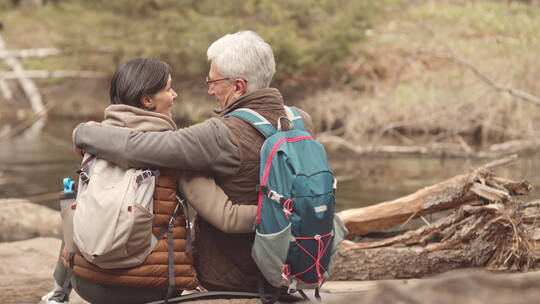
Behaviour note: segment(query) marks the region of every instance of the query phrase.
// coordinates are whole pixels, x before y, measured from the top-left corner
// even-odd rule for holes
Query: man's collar
[[[242,107],[249,102],[257,99],[264,96],[274,96],[280,99],[283,104],[283,99],[278,89],[274,88],[263,88],[265,89],[260,89],[246,94],[241,96],[236,99],[231,101],[229,104],[222,108],[217,108],[213,110],[217,115],[222,116],[234,110]]]

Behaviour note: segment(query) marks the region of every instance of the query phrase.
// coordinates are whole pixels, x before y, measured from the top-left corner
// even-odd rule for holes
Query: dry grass
[[[356,55],[347,62],[348,73],[344,74],[340,80],[341,87],[334,90],[325,90],[303,102],[303,106],[311,112],[321,131],[335,133],[355,142],[381,142],[388,138],[397,139],[404,144],[420,144],[431,140],[455,141],[455,135],[467,136],[468,143],[474,145],[540,135],[540,107],[504,93],[498,92],[471,71],[470,67],[457,64],[447,58],[456,58],[469,63],[497,85],[515,88],[540,97],[540,8],[518,2],[486,1],[400,1],[389,5],[387,17],[368,33],[372,39],[357,51]]]
[[[332,78],[330,73],[312,73],[303,77],[306,84],[322,83],[329,77],[334,83],[320,88],[319,92],[300,102],[301,106],[310,112],[320,130],[341,136],[350,142],[380,144],[396,140],[405,145],[419,145],[436,140],[440,142],[458,142],[456,135],[464,137],[471,146],[539,135],[540,108],[504,93],[496,92],[469,69],[440,56],[454,56],[469,63],[498,85],[512,87],[540,96],[540,19],[540,6],[512,1],[430,0],[384,0],[377,6],[384,10],[381,16],[372,16],[373,28],[367,30],[359,29],[368,40],[350,42],[355,46],[354,54],[344,61],[336,59],[335,63],[343,72]],[[56,47],[76,49],[86,45],[100,45],[111,39],[108,35],[111,25],[103,20],[115,19],[113,15],[105,12],[98,16],[84,11],[76,2],[66,2],[61,10],[52,5],[36,11],[16,10],[0,12],[4,28],[3,35],[11,48]],[[27,59],[22,63],[29,69],[91,69],[106,66],[112,69],[119,59],[110,54],[79,54],[75,53],[45,60]],[[205,96],[205,88],[183,84],[179,89],[182,100],[175,116],[184,121],[199,121],[208,116],[213,103]],[[57,29],[66,22],[79,26],[66,29],[70,37],[76,37],[67,46],[66,35],[49,29]],[[303,99],[302,85],[296,85],[292,99]],[[60,84],[61,80],[47,80],[40,84],[47,86]],[[276,79],[288,78],[283,70],[277,70]],[[276,54],[280,49],[279,38],[273,44]],[[190,57],[190,62],[206,65],[206,60],[198,61]],[[174,70],[181,71],[190,67],[179,65]],[[305,50],[301,53],[309,57],[315,54]],[[321,71],[335,70],[322,65]],[[286,79],[279,88],[288,87]],[[86,33],[86,28],[93,28],[91,34]],[[295,82],[296,78],[290,77],[289,82]]]

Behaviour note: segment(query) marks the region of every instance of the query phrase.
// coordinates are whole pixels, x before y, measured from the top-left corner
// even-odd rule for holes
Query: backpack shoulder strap
[[[295,108],[284,105],[285,112],[288,118],[292,123],[293,121],[294,129],[305,130],[305,127],[303,119],[300,112]]]
[[[240,108],[229,113],[225,115],[225,117],[232,116],[238,117],[238,118],[242,119],[250,124],[256,129],[264,136],[267,138],[276,133],[276,128],[265,118],[261,115],[255,111],[250,109],[244,108]]]
[[[89,180],[90,180],[90,176],[89,176],[91,169],[95,163],[96,155],[87,153],[85,153],[83,157],[83,160],[80,167],[76,172],[79,176],[80,178],[79,187],[83,187],[83,184],[88,184]]]

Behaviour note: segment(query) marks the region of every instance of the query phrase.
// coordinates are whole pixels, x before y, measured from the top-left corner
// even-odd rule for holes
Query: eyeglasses
[[[217,83],[218,82],[232,79],[228,77],[227,77],[216,79],[210,79],[207,75],[206,80],[206,82],[209,87],[209,89],[212,89]],[[236,79],[240,79],[242,80],[247,84],[248,81],[246,79],[242,78],[235,78],[236,81]]]
[[[206,79],[206,83],[209,85],[213,83],[214,83],[221,81],[228,80],[231,78],[227,77],[215,79],[210,79],[207,75]]]

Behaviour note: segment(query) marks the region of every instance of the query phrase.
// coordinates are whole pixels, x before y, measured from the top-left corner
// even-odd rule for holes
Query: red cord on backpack
[[[282,277],[281,283],[285,285],[288,280],[288,278],[291,274],[290,267],[288,264],[284,264],[281,275]]]
[[[297,240],[316,240],[318,244],[317,253],[317,257],[314,257],[310,252],[300,245],[298,241],[295,241],[296,245],[310,257],[314,262],[312,265],[305,270],[299,273],[295,274],[296,279],[304,283],[309,284],[319,283],[319,282],[323,281],[322,273],[327,272],[325,268],[320,262],[322,258],[328,249],[330,244],[333,237],[333,233],[331,232],[324,235],[317,235],[313,237],[296,237]],[[317,272],[318,282],[304,282],[297,277],[311,270],[314,266]],[[328,237],[326,244],[325,245],[322,239]]]
[[[284,213],[285,218],[289,219],[289,217],[293,210],[292,205],[295,202],[291,199],[287,199],[283,204],[283,209],[282,209]]]

